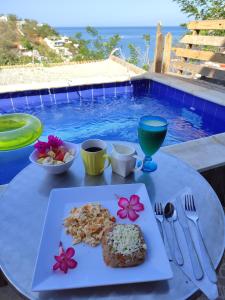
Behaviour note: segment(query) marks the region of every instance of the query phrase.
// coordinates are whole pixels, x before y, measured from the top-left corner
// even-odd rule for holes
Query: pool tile
[[[126,87],[125,89],[125,84],[122,82],[116,82],[116,95],[119,96],[126,94],[125,93]]]
[[[88,100],[92,99],[92,85],[88,85],[84,86],[79,86],[78,89],[81,97],[83,101],[87,100],[90,101]]]
[[[152,81],[152,83],[150,87],[150,92],[152,97],[157,97],[159,95],[159,91],[160,87],[158,83],[159,82]]]
[[[54,101],[53,103],[53,96],[51,95],[49,90],[47,89],[43,90],[40,90],[40,95],[42,102],[42,103],[44,106],[48,106],[53,105]]]
[[[52,91],[51,92],[53,96],[54,101],[55,99],[55,104],[59,105],[64,103],[64,104],[69,102],[68,98],[67,89],[65,88],[54,88],[50,90]]]
[[[217,109],[218,105],[212,102],[205,100],[205,103],[204,114],[215,117],[215,116]]]
[[[176,89],[175,88],[174,99],[181,104],[183,104],[184,100],[184,92],[180,90]]]
[[[4,97],[6,98],[1,98],[0,101],[0,113],[9,113],[14,112],[13,106],[12,103],[10,96],[10,94],[5,94]]]
[[[90,95],[91,99],[93,94],[93,98],[104,98],[105,96],[105,88],[103,84],[96,84],[98,85],[93,85],[91,88],[91,97]]]
[[[133,89],[133,94],[135,97],[140,96],[144,96],[148,95],[149,84],[149,80],[134,80],[136,81],[132,81]]]
[[[189,108],[193,106],[194,104],[194,97],[196,97],[192,95],[187,93],[184,93],[183,104],[185,107],[189,107]]]
[[[69,102],[72,102],[80,100],[81,97],[80,96],[79,88],[76,86],[72,87],[67,87],[68,99],[69,97]]]
[[[194,107],[196,112],[201,115],[204,113],[205,105],[206,101],[201,98],[200,98],[196,96],[194,96],[194,101],[192,106]]]
[[[104,83],[105,95],[107,97],[115,97],[116,95],[116,84],[114,83],[106,83],[105,85]]]
[[[125,92],[127,95],[128,96],[129,95],[133,95],[133,86],[129,81],[125,86]]]
[[[36,91],[26,91],[26,96],[27,102],[29,107],[37,107],[42,106],[41,98],[40,95],[40,91],[38,90],[34,90]]]
[[[225,106],[219,105],[217,105],[217,108],[215,112],[215,118],[221,120],[219,121],[224,121],[225,123]]]
[[[15,111],[20,110],[26,110],[28,106],[27,105],[27,101],[26,96],[22,97],[14,97],[12,98],[14,109],[15,107]]]

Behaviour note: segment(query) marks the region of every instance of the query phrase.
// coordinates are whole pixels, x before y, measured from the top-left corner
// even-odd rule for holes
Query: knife
[[[176,206],[178,214],[178,220],[183,230],[187,244],[191,261],[193,273],[195,277],[196,280],[200,280],[202,279],[204,275],[203,271],[194,243],[192,238],[191,235],[187,219],[185,215],[184,208],[183,209],[182,198],[180,203],[179,201],[176,202],[179,202],[177,206]]]

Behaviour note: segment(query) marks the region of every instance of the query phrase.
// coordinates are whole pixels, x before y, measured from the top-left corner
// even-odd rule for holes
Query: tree
[[[59,36],[59,35],[52,27],[47,24],[43,24],[42,26],[37,26],[37,34],[43,38],[50,36]]]
[[[224,0],[172,0],[178,3],[181,9],[181,11],[188,15],[188,17],[193,17],[198,20],[201,19],[201,20],[212,19],[225,19],[225,8]]]
[[[22,37],[21,40],[21,45],[28,50],[33,50],[33,47],[29,40],[25,37]]]
[[[104,59],[108,58],[110,54],[114,48],[118,47],[118,44],[121,39],[121,37],[117,34],[114,35],[107,40],[103,38],[95,28],[88,26],[87,28],[86,26],[86,31],[89,35],[91,39],[85,39],[83,38],[81,33],[76,33],[74,37],[72,39],[73,44],[78,44],[79,46],[73,59],[74,61],[91,60],[95,60]]]
[[[138,65],[139,63],[139,57],[140,57],[138,49],[132,44],[128,44],[128,46],[130,53],[130,59],[129,57],[128,62],[133,64]]]

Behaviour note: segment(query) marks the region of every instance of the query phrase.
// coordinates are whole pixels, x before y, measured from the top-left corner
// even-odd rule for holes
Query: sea
[[[116,34],[120,35],[121,39],[119,46],[121,50],[121,56],[126,59],[129,59],[130,53],[128,46],[130,44],[134,44],[141,56],[144,57],[146,50],[146,45],[142,35],[146,34],[150,34],[150,46],[149,57],[151,62],[154,57],[154,53],[156,37],[156,27],[95,27],[99,33],[105,41],[111,37]],[[61,35],[65,35],[72,38],[75,34],[80,32],[82,34],[82,38],[87,39],[93,39],[86,31],[86,27],[55,27],[56,31]],[[165,36],[169,31],[172,35],[173,45],[176,45],[181,37],[185,34],[186,30],[185,28],[178,26],[174,27],[168,26],[164,26],[166,27],[162,27],[162,32]]]

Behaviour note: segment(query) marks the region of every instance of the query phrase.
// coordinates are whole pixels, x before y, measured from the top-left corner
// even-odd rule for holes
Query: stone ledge
[[[184,161],[200,172],[203,172],[220,167],[225,165],[225,133],[215,135],[211,136],[174,145],[163,147],[162,150],[167,153],[174,155],[180,159]]]

